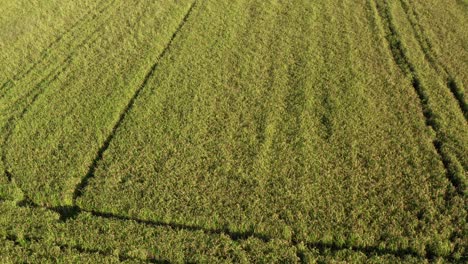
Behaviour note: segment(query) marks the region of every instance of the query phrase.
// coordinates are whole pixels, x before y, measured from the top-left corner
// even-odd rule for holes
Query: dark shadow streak
[[[76,218],[81,213],[88,213],[95,217],[96,217],[121,221],[132,221],[136,223],[156,228],[166,227],[176,230],[197,231],[201,231],[207,234],[222,235],[227,235],[234,241],[239,241],[246,240],[250,238],[255,238],[265,243],[269,242],[273,239],[266,235],[253,232],[255,231],[241,232],[234,232],[227,229],[210,229],[198,226],[194,226],[175,223],[168,223],[157,221],[137,219],[136,218],[108,213],[82,209],[77,206],[46,207],[37,205],[29,199],[26,199],[18,203],[18,206],[25,207],[40,208],[56,212],[60,215],[60,221],[68,221]],[[409,256],[420,258],[432,259],[435,257],[430,253],[428,253],[424,256],[410,249],[401,249],[397,250],[383,249],[376,246],[361,246],[339,245],[335,243],[313,242],[304,243],[309,249],[317,249],[322,253],[329,251],[351,250],[357,252],[361,252],[367,256],[378,255],[376,256],[390,255],[402,258]],[[296,247],[304,242],[293,237],[291,245]],[[298,257],[301,259],[305,259],[302,253],[298,252]]]
[[[446,84],[452,94],[456,100],[465,118],[468,119],[468,107],[465,100],[464,95],[463,89],[460,88],[455,81],[447,66],[439,60],[433,55],[434,53],[430,39],[425,35],[423,27],[419,23],[418,16],[415,9],[411,8],[409,4],[402,0],[400,0],[401,5],[403,8],[410,23],[413,28],[414,35],[419,45],[431,67],[437,72],[441,71],[440,70],[448,76]],[[414,19],[413,21],[411,14],[413,15]]]
[[[188,19],[197,1],[194,1],[187,12],[179,25],[177,29],[173,34],[170,40],[156,61],[146,75],[142,83],[136,91],[120,115],[118,120],[115,124],[111,132],[106,139],[103,144],[99,149],[96,156],[93,161],[86,175],[76,187],[73,196],[73,200],[75,204],[78,198],[83,195],[84,190],[89,183],[90,179],[94,177],[95,173],[98,163],[102,160],[104,152],[107,150],[111,142],[115,136],[118,129],[121,125],[129,112],[132,108],[137,98],[149,81],[150,77],[153,75],[157,68],[161,59],[169,50],[174,40]]]
[[[8,182],[12,182],[13,174],[8,170],[7,153],[7,146],[12,135],[14,131],[14,121],[22,119],[26,115],[30,108],[37,100],[41,94],[42,90],[34,94],[29,104],[25,106],[19,114],[15,115],[14,114],[7,120],[5,128],[6,130],[5,134],[3,138],[1,156],[0,160],[3,164],[4,168],[4,174],[7,178]],[[67,57],[65,61],[64,65],[58,72],[50,74],[41,80],[35,87],[33,91],[37,90],[46,83],[50,83],[54,82],[58,79],[60,75],[66,68],[71,63],[72,59],[71,57]]]

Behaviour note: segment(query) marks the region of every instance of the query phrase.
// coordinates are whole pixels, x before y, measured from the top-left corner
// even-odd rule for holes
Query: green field
[[[0,263],[404,263],[468,263],[468,105],[468,1],[464,0],[289,0],[78,0],[0,0]]]

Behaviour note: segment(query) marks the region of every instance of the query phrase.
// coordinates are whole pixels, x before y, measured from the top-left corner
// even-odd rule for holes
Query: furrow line
[[[116,215],[111,213],[106,213],[94,211],[78,209],[80,213],[81,212],[86,212],[91,214],[96,217],[119,220],[124,221],[133,221],[137,223],[142,224],[153,227],[169,227],[176,230],[201,231],[207,234],[214,234],[219,235],[223,234],[229,236],[233,241],[245,240],[251,237],[256,238],[266,243],[272,239],[265,235],[252,232],[233,232],[226,228],[220,229],[210,229],[198,226],[186,225],[185,224],[173,223],[160,222],[156,221],[139,219],[120,215]],[[57,209],[55,208],[55,209],[57,213]]]
[[[54,48],[55,46],[60,44],[61,40],[65,38],[67,35],[72,34],[74,30],[82,26],[87,24],[87,22],[94,21],[98,13],[100,14],[104,13],[108,9],[109,9],[112,4],[115,0],[105,6],[93,14],[93,12],[88,12],[76,22],[65,32],[54,40],[46,49],[41,52],[40,59],[32,64],[24,73],[19,73],[15,76],[13,78],[14,81],[18,81],[23,78],[30,73],[39,65],[44,61],[48,54],[50,50]],[[108,0],[101,0],[97,6],[102,6],[103,1],[104,2]],[[73,43],[74,38],[69,41]]]
[[[98,33],[102,28],[105,22],[98,27],[86,38],[82,41],[68,57],[47,75],[36,84],[34,88],[25,95],[16,100],[12,105],[20,105],[25,102],[24,108],[18,113],[13,112],[8,119],[4,128],[6,131],[3,137],[1,158],[0,160],[4,166],[4,174],[7,178],[10,183],[13,178],[13,174],[8,169],[6,147],[14,129],[14,123],[18,120],[22,119],[29,110],[36,102],[40,95],[44,92],[46,83],[49,85],[57,80],[62,73],[65,72],[71,63],[76,51],[80,49],[89,43],[92,45],[99,39]],[[27,98],[31,98],[29,103]]]
[[[12,81],[9,79],[7,79],[2,85],[0,88],[0,101],[3,98],[6,93],[13,85]]]
[[[73,203],[76,204],[76,200],[83,194],[84,190],[89,183],[90,179],[94,177],[95,171],[99,163],[102,159],[104,154],[108,148],[111,142],[115,136],[118,129],[120,127],[127,115],[133,107],[136,100],[142,91],[149,81],[149,80],[154,74],[158,66],[161,59],[166,55],[170,48],[174,40],[185,24],[193,10],[195,6],[197,1],[195,0],[191,5],[178,27],[167,44],[150,69],[145,76],[142,83],[135,92],[121,113],[117,121],[114,125],[110,133],[99,149],[95,157],[92,162],[86,175],[76,187],[73,194]]]
[[[401,5],[412,27],[414,35],[420,47],[424,54],[425,58],[429,63],[430,66],[437,72],[441,72],[445,75],[446,83],[447,88],[449,89],[456,100],[466,120],[468,120],[468,106],[465,100],[463,89],[460,88],[456,82],[455,79],[445,64],[436,58],[435,53],[432,47],[433,46],[430,40],[425,33],[423,28],[419,25],[418,20],[419,22],[418,16],[415,9],[410,6],[411,4],[407,3],[406,0],[400,0]]]
[[[73,51],[63,60],[59,63],[57,67],[53,68],[51,69],[52,66],[49,66],[50,71],[47,74],[49,75],[56,74],[59,69],[63,70],[58,72],[60,73],[70,65],[69,60],[74,57],[79,50],[87,45],[91,46],[96,43],[96,41],[101,37],[97,34],[102,30],[108,18],[101,24],[90,34],[80,43],[72,49]],[[36,94],[36,90],[40,88],[40,83],[44,81],[44,78],[38,82],[34,86],[34,88],[29,91],[24,95],[15,100],[14,102],[10,103],[8,107],[14,107],[20,104]]]
[[[17,203],[18,207],[35,208],[40,208],[55,212],[60,215],[60,221],[65,222],[71,219],[75,219],[80,213],[88,213],[95,217],[106,219],[110,219],[122,221],[130,221],[150,227],[167,227],[176,230],[201,231],[207,234],[214,234],[219,235],[223,234],[229,236],[234,241],[245,240],[249,238],[256,238],[266,243],[272,239],[265,235],[252,232],[233,232],[226,228],[221,229],[211,229],[198,226],[188,225],[177,223],[171,223],[159,221],[147,220],[135,218],[127,216],[110,213],[84,209],[78,206],[62,206],[52,207],[39,205],[26,196],[23,200]]]
[[[7,146],[12,135],[15,127],[15,122],[20,119],[22,119],[29,110],[32,105],[34,105],[37,100],[42,92],[42,89],[32,96],[31,100],[22,110],[17,116],[13,115],[8,119],[4,128],[6,130],[4,133],[2,145],[1,161],[4,166],[4,174],[7,178],[10,183],[13,179],[13,175],[8,168],[7,155],[7,150],[6,146]],[[44,78],[39,82],[37,86],[34,90],[35,90],[41,87],[46,83],[51,83],[55,82],[64,71],[65,71],[69,64],[71,64],[72,58],[68,57],[65,64],[61,68],[57,69],[54,75],[50,74]]]

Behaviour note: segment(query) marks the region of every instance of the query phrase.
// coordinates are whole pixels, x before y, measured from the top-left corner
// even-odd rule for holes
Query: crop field
[[[0,263],[456,263],[468,263],[468,190],[468,0],[150,0],[0,0]]]

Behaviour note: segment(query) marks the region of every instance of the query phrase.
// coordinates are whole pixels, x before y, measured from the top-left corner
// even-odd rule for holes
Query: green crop
[[[5,262],[118,263],[188,263],[327,263],[331,262],[394,263],[463,262],[467,257],[467,202],[468,136],[466,95],[467,33],[465,27],[468,9],[463,1],[366,0],[328,1],[233,0],[81,1],[18,0],[0,2],[0,199],[0,259]]]

